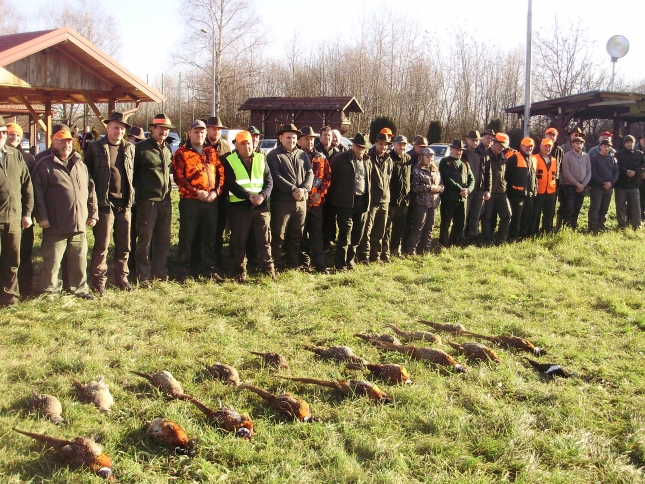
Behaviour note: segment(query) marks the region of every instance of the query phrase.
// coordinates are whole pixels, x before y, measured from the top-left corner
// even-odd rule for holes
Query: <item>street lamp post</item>
[[[212,91],[211,116],[217,116],[216,109],[216,76],[215,53],[215,34],[213,30],[212,41]],[[208,35],[208,32],[204,29],[200,29],[203,33]]]

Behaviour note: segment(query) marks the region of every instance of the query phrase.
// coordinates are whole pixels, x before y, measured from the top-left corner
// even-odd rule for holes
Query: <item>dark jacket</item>
[[[454,158],[450,155],[441,159],[439,167],[441,178],[445,188],[441,198],[446,201],[459,201],[463,200],[459,193],[463,188],[467,188],[469,192],[472,192],[474,185],[474,178],[468,164],[459,159]]]
[[[485,166],[485,154],[477,147],[473,150],[467,148],[463,151],[462,160],[467,161],[469,165],[475,181],[474,190],[481,190],[484,182]]]
[[[203,146],[212,146],[215,148],[220,159],[220,161],[223,160],[226,155],[230,154],[232,150],[229,142],[225,139],[221,138],[214,144],[210,142],[207,138]],[[190,140],[188,140],[186,145],[190,145]]]
[[[4,148],[6,151],[4,159],[4,165],[0,170],[0,223],[19,222],[22,216],[26,216],[30,217],[33,209],[33,189],[30,174],[21,151],[5,144]]]
[[[135,146],[134,167],[134,184],[136,201],[162,201],[170,199],[171,186],[170,183],[170,169],[172,161],[172,153],[165,143],[160,147],[156,140],[152,137],[140,142]]]
[[[52,151],[48,157],[40,160],[34,170],[33,177],[35,201],[37,212],[41,221],[47,220],[51,227],[45,230],[52,234],[68,234],[85,232],[88,219],[98,220],[98,206],[93,181],[89,175],[86,165],[82,161],[79,153],[73,152],[68,162],[61,161],[56,152]]]
[[[611,182],[612,189],[618,179],[619,173],[618,166],[614,156],[610,153],[604,156],[600,153],[597,153],[592,156],[590,161],[591,165],[591,175],[590,186],[595,187],[602,187],[607,182]]]
[[[336,155],[330,162],[332,174],[331,190],[331,204],[337,207],[346,208],[353,208],[354,204],[355,184],[355,167],[356,169],[353,150],[347,150]],[[365,180],[367,200],[365,209],[367,210],[370,204],[370,192],[372,168],[371,161],[367,155],[363,155],[363,160],[365,167]]]
[[[222,163],[224,167],[224,189],[236,197],[244,200],[239,202],[231,202],[231,205],[248,207],[249,208],[254,208],[249,199],[252,193],[239,185],[236,181],[235,173],[228,160],[232,156],[237,155],[237,150],[235,150],[224,159]],[[264,171],[264,176],[263,189],[259,194],[264,195],[264,202],[257,207],[267,207],[267,201],[271,195],[273,186],[272,175],[265,158],[263,157],[265,162]],[[251,175],[251,168],[247,166],[242,162],[250,177]]]
[[[372,165],[372,172],[370,190],[371,203],[374,205],[390,203],[390,184],[393,167],[393,162],[386,150],[379,161],[374,146],[368,152]]]
[[[89,148],[86,152],[84,161],[94,182],[99,207],[106,207],[110,206],[109,194],[111,171],[109,153],[108,138],[106,136],[101,139],[90,143]],[[119,147],[119,151],[123,150],[125,179],[121,180],[121,189],[123,194],[127,193],[128,197],[125,201],[125,207],[131,207],[134,203],[133,173],[135,150],[135,146],[124,139],[122,139]]]
[[[507,159],[502,151],[499,155],[495,155],[490,148],[487,150],[488,160],[488,164],[484,183],[486,191],[491,192],[491,194],[503,194],[507,192],[506,174]]]
[[[327,160],[331,160],[335,155],[341,152],[341,151],[338,147],[334,147],[332,145],[328,151],[326,148],[319,142],[321,141],[317,141],[314,146],[314,149],[324,155]]]
[[[536,177],[537,161],[533,155],[525,155],[521,152],[517,152],[507,160],[505,175],[507,183],[507,193],[529,197],[535,196],[537,192],[537,181]]]
[[[643,152],[635,150],[628,150],[624,148],[616,152],[616,156],[619,173],[619,178],[615,184],[615,188],[631,189],[640,187],[641,183],[641,176],[645,169],[645,156]],[[628,177],[626,172],[629,170],[635,171],[637,173],[632,177]]]
[[[411,185],[412,189],[415,193],[415,197],[414,204],[424,206],[428,208],[435,208],[439,206],[441,196],[441,192],[432,190],[438,190],[443,187],[439,171],[435,166],[435,170],[417,165],[413,168]]]
[[[395,151],[391,151],[390,154],[393,164],[393,169],[390,181],[390,203],[399,206],[408,206],[410,203],[411,175],[413,166],[410,156],[405,152],[400,158]]]
[[[297,147],[291,152],[287,152],[281,145],[267,153],[267,162],[271,172],[274,187],[272,200],[292,201],[294,200],[292,195],[293,191],[299,188],[303,188],[310,193],[313,182],[313,173],[310,160],[306,153]]]

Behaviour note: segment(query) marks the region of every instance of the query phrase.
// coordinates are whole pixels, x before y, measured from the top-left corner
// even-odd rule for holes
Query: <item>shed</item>
[[[530,116],[546,116],[551,120],[553,125],[559,132],[558,142],[563,143],[566,139],[566,128],[572,120],[578,125],[587,120],[594,119],[613,119],[613,144],[617,143],[621,127],[624,135],[629,133],[630,124],[645,121],[645,94],[638,93],[603,91],[591,91],[587,92],[538,102],[531,104]],[[515,113],[522,119],[524,112],[524,105],[504,109],[508,114]]]
[[[13,105],[11,110],[0,108],[0,114],[12,114],[22,106],[30,115],[30,129],[38,123],[46,133],[46,142],[49,146],[52,118],[52,104],[87,104],[101,121],[105,118],[97,107],[96,103],[108,103],[108,116],[115,108],[116,102],[161,102],[164,96],[141,80],[116,61],[86,39],[68,27],[58,29],[30,32],[0,36],[0,105]],[[44,120],[40,120],[40,114],[44,114]],[[43,105],[37,110],[36,105]],[[35,129],[29,131],[35,134]]]
[[[248,99],[239,109],[251,111],[251,117],[250,124],[259,128],[265,138],[275,138],[281,125],[291,123],[299,127],[310,126],[317,132],[324,126],[328,125],[345,133],[351,124],[350,113],[363,113],[364,111],[354,97],[325,97],[265,97]]]

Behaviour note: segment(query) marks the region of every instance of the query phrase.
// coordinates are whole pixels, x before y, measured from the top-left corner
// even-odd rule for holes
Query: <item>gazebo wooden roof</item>
[[[363,113],[364,111],[354,97],[341,97],[322,96],[318,97],[270,97],[250,98],[237,110],[341,110],[347,113],[352,112],[356,112]]]
[[[566,128],[573,119],[579,125],[584,121],[592,119],[612,119],[614,123],[613,133],[616,138],[621,127],[626,128],[628,133],[630,123],[645,121],[645,94],[637,93],[602,91],[592,91],[583,93],[531,103],[531,116],[547,116],[559,132],[559,142],[566,138]],[[508,113],[523,117],[524,111],[524,105],[504,109]]]
[[[0,36],[0,104],[23,105],[46,132],[48,141],[51,128],[51,105],[63,103],[87,103],[99,119],[103,121],[103,117],[95,103],[108,103],[108,113],[115,109],[116,102],[161,102],[164,96],[141,80],[116,61],[86,39],[68,27],[57,29]],[[40,121],[34,103],[44,106],[45,122]]]

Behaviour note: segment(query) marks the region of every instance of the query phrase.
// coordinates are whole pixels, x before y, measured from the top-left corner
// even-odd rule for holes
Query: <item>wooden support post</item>
[[[24,95],[18,95],[18,96],[24,105],[25,105],[34,121],[34,123],[38,123],[44,131],[48,131],[45,124],[40,118],[33,107]]]
[[[618,146],[620,133],[619,134],[620,126],[620,118],[619,113],[615,111],[614,113],[613,122],[613,126],[612,143],[614,146]]]
[[[46,127],[45,132],[45,145],[48,149],[51,145],[52,121],[52,115],[51,111],[52,107],[51,99],[45,99],[45,123]]]
[[[83,97],[85,98],[86,102],[86,103],[91,109],[100,122],[102,127],[104,127],[104,118],[98,109],[93,99],[90,94],[86,91],[82,91]]]
[[[109,118],[112,113],[116,110],[116,106],[115,99],[113,98],[109,98],[108,101],[108,114],[107,112],[108,118]]]

